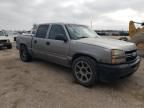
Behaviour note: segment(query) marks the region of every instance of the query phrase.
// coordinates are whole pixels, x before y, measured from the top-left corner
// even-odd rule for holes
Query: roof
[[[45,25],[54,24],[67,25],[80,25],[84,26],[86,25],[72,23],[61,23],[58,22],[54,23],[49,23],[37,24],[40,25]]]

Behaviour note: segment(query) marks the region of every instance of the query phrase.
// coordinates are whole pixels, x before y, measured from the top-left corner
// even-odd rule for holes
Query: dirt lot
[[[140,68],[135,74],[127,79],[121,80],[121,81],[109,84],[103,83],[96,83],[93,88],[86,88],[74,82],[72,77],[71,70],[62,67],[51,63],[44,62],[39,60],[35,60],[29,63],[23,63],[19,58],[18,52],[15,48],[11,50],[4,49],[6,50],[0,50],[0,108],[144,108],[144,60],[142,60]]]

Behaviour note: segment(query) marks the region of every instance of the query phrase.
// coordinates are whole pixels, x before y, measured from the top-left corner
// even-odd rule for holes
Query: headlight
[[[126,62],[125,53],[123,50],[113,49],[112,52],[112,64],[116,64],[125,63]]]

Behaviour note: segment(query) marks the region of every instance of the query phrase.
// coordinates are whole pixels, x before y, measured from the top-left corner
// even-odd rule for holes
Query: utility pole
[[[91,30],[93,27],[93,21],[91,20],[93,20],[91,16],[90,24],[91,26]]]

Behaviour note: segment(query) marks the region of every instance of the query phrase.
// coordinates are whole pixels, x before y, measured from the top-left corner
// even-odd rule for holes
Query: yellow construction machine
[[[144,23],[134,22],[135,21],[130,21],[129,24],[129,31],[130,41],[135,43],[136,44],[139,51],[143,56],[144,54]],[[135,23],[136,24],[137,24],[141,26],[142,27],[136,27]]]
[[[139,56],[140,55],[144,57],[144,23],[137,22],[131,21],[129,23],[129,30],[128,35],[129,33],[129,39],[126,37],[122,37],[118,39],[120,40],[129,41],[135,43],[138,49]],[[141,26],[136,27],[136,24],[139,25]]]

